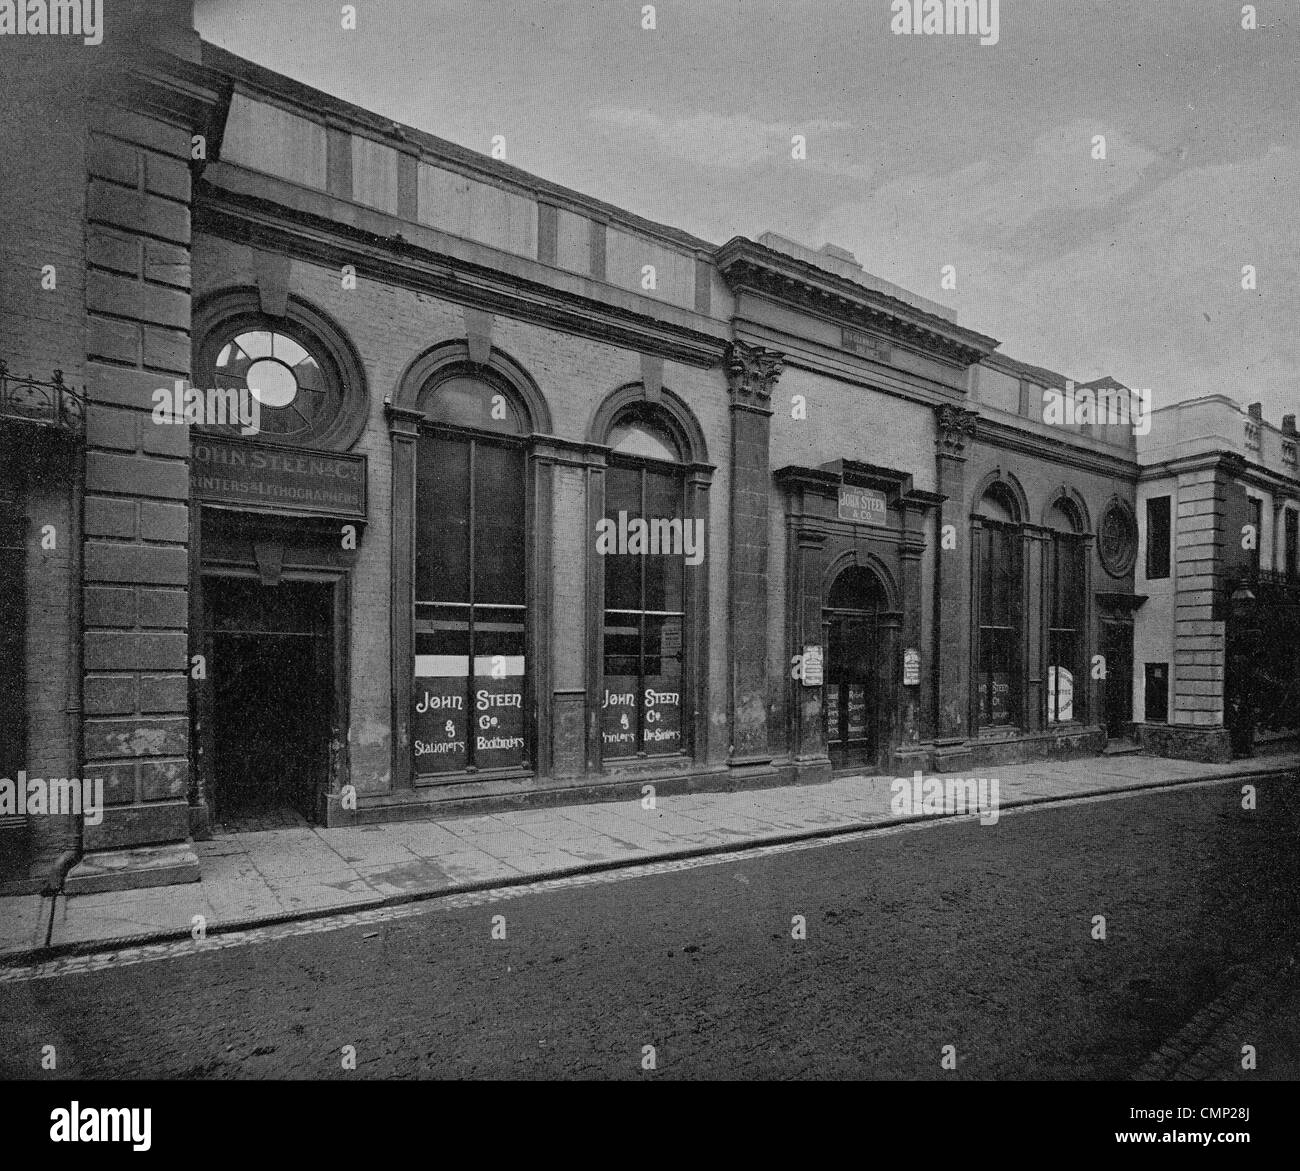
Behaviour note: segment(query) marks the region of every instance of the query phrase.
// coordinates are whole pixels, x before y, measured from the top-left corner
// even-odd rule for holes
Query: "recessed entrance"
[[[875,768],[878,762],[878,666],[880,651],[879,612],[885,608],[885,594],[877,577],[868,569],[853,565],[837,575],[823,610],[823,635],[826,648],[825,684],[823,690],[823,709],[827,750],[834,769]]]
[[[1132,621],[1103,619],[1101,625],[1101,647],[1106,667],[1103,716],[1108,740],[1131,737],[1133,725],[1132,704],[1132,683],[1134,630]]]
[[[241,832],[307,824],[316,818],[318,795],[327,785],[334,695],[333,664],[333,586],[328,583],[287,581],[268,587],[255,578],[210,576],[204,578],[204,605],[208,635],[206,641],[211,692],[212,802],[218,832]]]

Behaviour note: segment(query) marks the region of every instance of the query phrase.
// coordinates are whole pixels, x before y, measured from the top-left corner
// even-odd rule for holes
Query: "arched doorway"
[[[880,749],[881,692],[879,665],[884,646],[880,615],[887,607],[886,593],[878,577],[866,567],[848,566],[836,576],[822,609],[823,638],[826,651],[823,715],[828,754],[835,769],[876,767]]]

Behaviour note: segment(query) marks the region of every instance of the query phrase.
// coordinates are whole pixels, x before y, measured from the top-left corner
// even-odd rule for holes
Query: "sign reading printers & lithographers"
[[[363,455],[329,452],[196,434],[191,443],[190,477],[192,498],[206,502],[344,517],[366,518],[366,459]]]
[[[883,526],[887,525],[887,510],[885,494],[876,490],[842,487],[839,491],[838,515],[840,519],[856,523]]]

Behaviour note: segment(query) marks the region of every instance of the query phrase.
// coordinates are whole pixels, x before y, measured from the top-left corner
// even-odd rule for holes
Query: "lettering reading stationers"
[[[364,456],[206,436],[191,443],[191,496],[202,501],[264,509],[271,508],[293,512],[366,518],[366,460]]]
[[[884,493],[868,489],[840,487],[838,513],[840,519],[856,523],[883,526],[887,525],[887,507]]]

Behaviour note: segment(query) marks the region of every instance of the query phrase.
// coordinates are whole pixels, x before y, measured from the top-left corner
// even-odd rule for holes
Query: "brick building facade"
[[[842,249],[809,250],[774,235],[716,246],[365,111],[197,41],[182,4],[148,56],[120,55],[47,160],[69,194],[56,221],[28,206],[34,233],[3,258],[32,288],[44,253],[61,249],[71,272],[58,297],[5,306],[3,357],[29,376],[58,366],[84,397],[83,469],[6,499],[34,525],[61,501],[72,534],[57,565],[23,535],[26,658],[53,668],[13,675],[27,724],[8,735],[4,766],[104,778],[106,810],[95,826],[69,817],[39,850],[26,827],[20,872],[39,882],[63,849],[69,892],[194,878],[193,840],[279,810],[329,826],[531,802],[633,797],[655,788],[767,786],[852,772],[951,771],[1091,752],[1131,730],[1137,463],[1131,425],[1049,421],[1048,399],[1075,391],[1059,374],[1011,360],[948,310],[869,275]],[[255,433],[242,418],[160,420],[157,395],[179,384],[212,405],[258,403]]]

